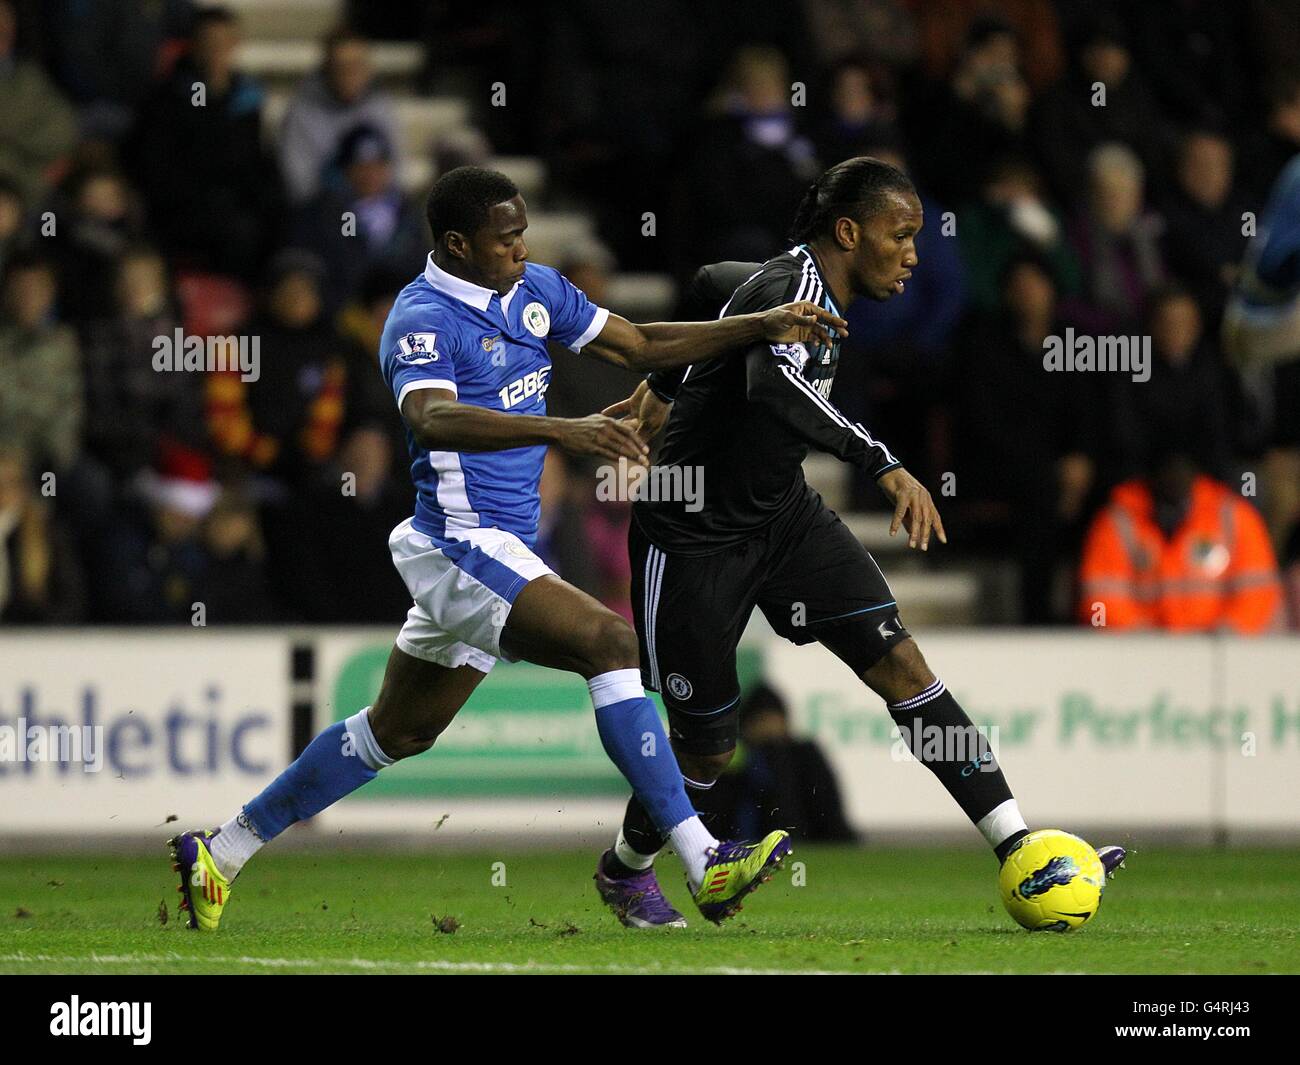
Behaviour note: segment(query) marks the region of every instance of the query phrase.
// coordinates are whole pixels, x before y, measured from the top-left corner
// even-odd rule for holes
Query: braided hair
[[[835,219],[848,215],[859,218],[869,217],[884,209],[890,193],[915,193],[914,185],[906,174],[892,165],[868,156],[859,156],[845,160],[823,172],[807,191],[796,213],[790,236],[795,243],[805,243],[828,232]]]

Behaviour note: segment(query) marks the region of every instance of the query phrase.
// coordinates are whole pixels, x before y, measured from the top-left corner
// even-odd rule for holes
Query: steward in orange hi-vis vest
[[[1174,631],[1227,631],[1250,634],[1279,629],[1282,617],[1280,583],[1276,559],[1263,522],[1255,509],[1227,486],[1200,474],[1189,480],[1180,520],[1163,530],[1158,519],[1158,501],[1150,482],[1140,479],[1120,484],[1090,527],[1082,553],[1080,620],[1110,629],[1159,628]]]

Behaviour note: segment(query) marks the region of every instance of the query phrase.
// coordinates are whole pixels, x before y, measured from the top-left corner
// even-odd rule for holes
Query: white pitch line
[[[578,964],[526,962],[483,962],[435,960],[400,961],[359,958],[267,958],[251,956],[160,954],[94,954],[83,956],[67,956],[23,953],[0,955],[0,964],[30,964],[53,963],[80,965],[111,965],[191,963],[198,964],[238,964],[280,969],[341,967],[363,970],[401,969],[419,972],[539,974],[586,973],[597,972],[613,974],[642,975],[661,973],[716,975],[860,975],[852,971],[748,968],[727,966],[677,967],[664,968],[611,964],[588,966]]]

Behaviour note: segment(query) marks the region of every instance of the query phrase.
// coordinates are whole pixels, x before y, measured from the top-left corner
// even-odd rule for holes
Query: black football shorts
[[[697,754],[723,753],[735,747],[739,731],[737,709],[740,693],[736,667],[736,646],[756,605],[779,635],[799,645],[819,641],[860,676],[893,646],[909,637],[899,618],[897,604],[875,559],[812,489],[745,543],[703,555],[676,555],[651,543],[633,517],[629,534],[634,620],[640,643],[643,685],[662,694],[676,750]]]

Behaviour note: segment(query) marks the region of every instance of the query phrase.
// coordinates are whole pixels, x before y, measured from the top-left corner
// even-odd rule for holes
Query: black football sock
[[[887,706],[909,751],[932,771],[968,817],[983,833],[1000,861],[1027,831],[1006,780],[984,735],[976,730],[969,718],[940,680],[913,697]]]
[[[629,799],[622,827],[623,840],[638,854],[650,858],[656,854],[665,846],[667,839],[659,830],[639,800],[634,796]],[[703,786],[686,778],[686,791],[706,827],[714,820],[714,812],[701,808],[706,805],[712,785]],[[602,868],[605,874],[614,879],[620,879],[635,875],[646,867],[634,868],[619,859],[615,850],[611,849],[605,856]]]
[[[995,853],[1000,863],[1004,861],[1015,845],[1021,839],[1028,834],[1028,829],[1019,829],[1014,832],[995,848]]]

